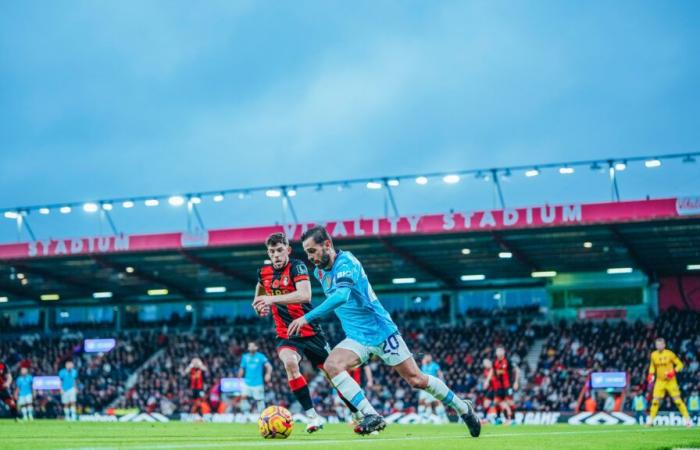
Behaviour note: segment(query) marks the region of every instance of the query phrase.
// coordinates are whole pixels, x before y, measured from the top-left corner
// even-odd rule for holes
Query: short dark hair
[[[273,246],[279,244],[284,244],[285,246],[289,246],[289,241],[285,234],[281,232],[276,232],[268,236],[264,244],[268,247]]]
[[[301,241],[303,242],[312,237],[316,244],[321,244],[327,240],[332,243],[332,239],[330,235],[326,229],[322,226],[315,226],[302,233],[301,237]]]

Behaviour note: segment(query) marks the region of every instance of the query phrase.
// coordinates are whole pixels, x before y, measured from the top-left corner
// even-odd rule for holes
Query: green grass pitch
[[[474,439],[466,436],[466,427],[459,425],[391,425],[378,436],[362,437],[354,435],[347,425],[329,425],[319,433],[307,436],[302,425],[297,423],[290,438],[286,440],[264,440],[260,438],[255,425],[204,423],[67,423],[60,421],[38,421],[26,423],[3,420],[0,424],[0,450],[44,449],[85,450],[137,449],[148,450],[298,448],[306,450],[337,450],[370,448],[374,450],[397,449],[410,450],[485,449],[519,450],[540,449],[653,449],[700,448],[700,428],[680,428],[660,427],[649,429],[633,426],[577,426],[565,425],[543,426],[484,426],[481,437]]]

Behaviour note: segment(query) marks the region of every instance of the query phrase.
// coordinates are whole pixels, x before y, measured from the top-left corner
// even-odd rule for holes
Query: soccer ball
[[[286,408],[278,406],[270,406],[262,412],[258,421],[259,431],[262,437],[266,439],[285,439],[291,435],[293,428],[293,421],[291,413]]]

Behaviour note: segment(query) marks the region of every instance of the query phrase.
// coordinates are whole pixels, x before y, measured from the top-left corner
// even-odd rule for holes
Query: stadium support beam
[[[513,256],[519,263],[527,268],[530,272],[537,271],[538,267],[524,252],[519,249],[513,244],[505,240],[500,234],[496,232],[491,233],[493,240],[505,251],[510,252]]]
[[[219,273],[228,277],[235,281],[249,285],[253,288],[257,282],[256,278],[237,271],[224,267],[215,262],[197,256],[184,250],[180,250],[181,255],[190,262],[202,266],[211,271]]]
[[[400,217],[400,216],[397,204],[391,187],[388,183],[388,179],[384,179],[384,183],[386,190],[387,197],[392,208],[393,213],[396,218]]]
[[[47,335],[54,329],[56,325],[55,310],[53,307],[43,307],[42,311],[44,315],[43,318],[43,323],[44,331]]]
[[[458,289],[457,282],[438,270],[418,258],[406,250],[395,246],[392,242],[385,238],[380,237],[379,240],[382,245],[391,253],[401,258],[421,271],[437,280],[450,289]]]
[[[179,294],[188,299],[193,300],[197,298],[195,291],[181,285],[165,279],[147,271],[139,270],[139,268],[134,266],[134,271],[128,274],[128,275],[149,283],[153,283],[164,287],[171,291]],[[101,256],[93,255],[92,259],[97,263],[104,267],[109,268],[118,272],[126,272],[127,265],[111,261]]]
[[[628,238],[624,236],[616,225],[612,225],[607,227],[617,242],[624,246],[630,258],[633,262],[647,277],[649,282],[652,282],[655,278],[655,274],[653,270],[641,257]]]
[[[498,171],[494,169],[491,170],[492,178],[500,203],[501,210],[506,208],[506,206],[503,191],[500,182],[499,178]]]

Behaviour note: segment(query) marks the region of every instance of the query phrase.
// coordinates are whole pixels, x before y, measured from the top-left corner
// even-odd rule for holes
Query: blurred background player
[[[258,272],[258,281],[253,306],[259,316],[265,316],[272,311],[277,337],[277,353],[284,366],[290,389],[302,407],[309,420],[306,431],[312,433],[322,429],[323,421],[314,408],[306,378],[301,373],[299,364],[303,355],[309,360],[313,367],[321,369],[331,350],[319,325],[309,325],[303,329],[300,336],[289,336],[287,328],[289,323],[312,309],[311,303],[312,291],[307,267],[301,260],[289,258],[292,250],[285,233],[273,233],[267,238],[265,243],[270,263],[263,266]],[[344,403],[351,409],[354,419],[359,419],[357,409],[341,397]]]
[[[419,390],[419,396],[418,413],[423,416],[431,414],[435,414],[445,421],[448,420],[444,406],[433,396],[425,390]],[[421,369],[423,373],[444,380],[442,371],[438,363],[434,361],[431,354],[425,354],[422,359]]]
[[[77,421],[77,413],[76,409],[77,397],[77,384],[78,372],[74,367],[73,361],[69,360],[65,362],[65,367],[59,371],[58,375],[61,382],[61,401],[63,405],[64,416],[65,420]]]
[[[484,358],[482,364],[484,369],[483,376],[483,386],[482,386],[484,393],[483,408],[486,419],[494,423],[496,423],[498,416],[498,407],[496,402],[497,392],[499,389],[498,380],[494,377],[492,360],[488,358]]]
[[[264,384],[269,383],[271,379],[272,366],[266,356],[258,351],[258,345],[254,342],[249,342],[248,347],[248,352],[242,356],[238,377],[243,377],[244,381],[241,397],[247,403],[251,397],[256,402],[257,412],[260,413],[265,409],[264,388]]]
[[[698,389],[694,389],[691,395],[688,400],[688,407],[689,413],[693,416],[700,415],[700,396],[698,392]]]
[[[204,395],[204,374],[209,370],[200,358],[195,357],[183,371],[183,375],[189,377],[189,386],[191,390],[192,398],[192,402],[190,410],[191,413],[195,413],[200,411]]]
[[[504,347],[500,346],[496,348],[496,357],[493,363],[493,377],[495,380],[495,396],[494,400],[505,416],[506,424],[512,421],[514,412],[513,391],[519,389],[520,369],[516,366],[512,365],[506,354]]]
[[[11,393],[10,388],[13,378],[7,365],[2,361],[0,361],[0,401],[3,401],[8,408],[13,418],[17,419],[19,415],[15,401]]]
[[[665,338],[657,338],[655,341],[656,350],[651,353],[649,371],[647,380],[649,384],[654,383],[652,404],[651,404],[649,421],[647,426],[652,426],[659,409],[660,403],[667,393],[672,399],[677,408],[681,414],[687,426],[691,426],[691,423],[688,411],[681,397],[680,390],[676,376],[679,371],[684,367],[682,361],[670,350],[666,348]]]
[[[376,355],[386,364],[392,367],[413,388],[427,390],[439,400],[457,410],[467,426],[471,435],[476,438],[480,433],[481,425],[470,402],[460,399],[439,379],[422,373],[389,314],[379,301],[360,262],[350,252],[336,251],[329,234],[324,227],[316,226],[302,233],[302,245],[310,261],[316,266],[315,275],[321,284],[327,298],[321,305],[292,322],[288,328],[290,335],[298,334],[308,324],[334,311],[346,335],[345,339],[334,348],[324,364],[324,368],[332,379],[332,383],[345,398],[349,399],[365,416],[355,428],[356,433],[364,435],[383,430],[387,424],[366,398],[361,388],[346,371],[366,362],[371,355]]]
[[[646,398],[642,389],[635,388],[632,404],[635,415],[636,420],[638,424],[643,425],[645,418],[645,413],[648,407]]]
[[[33,411],[33,391],[32,389],[33,377],[29,372],[27,365],[22,365],[20,369],[20,376],[16,379],[17,393],[17,397],[18,399],[17,404],[20,411],[21,411],[23,420],[34,420]]]

